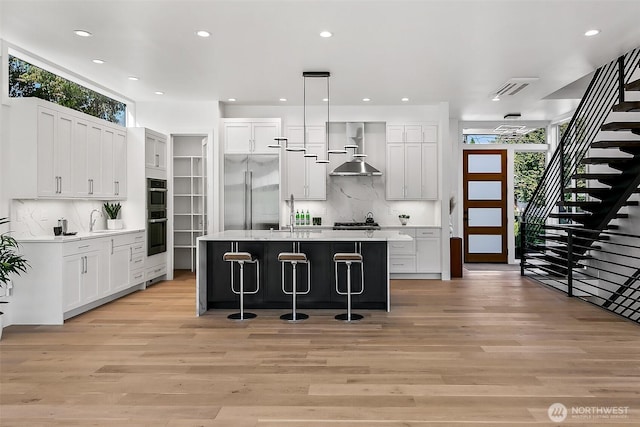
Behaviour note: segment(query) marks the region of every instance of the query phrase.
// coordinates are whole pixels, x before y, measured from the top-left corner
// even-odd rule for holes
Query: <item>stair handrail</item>
[[[640,48],[637,48],[596,70],[592,79],[554,153],[542,176],[520,220],[527,223],[522,249],[523,257],[526,252],[527,247],[536,241],[556,204],[564,201],[564,191],[598,133],[605,122],[615,103],[624,101],[624,85],[630,82],[633,73],[640,64]]]

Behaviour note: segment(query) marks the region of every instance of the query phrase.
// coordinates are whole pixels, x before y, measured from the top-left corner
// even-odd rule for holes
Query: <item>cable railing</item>
[[[640,261],[640,234],[632,234],[588,229],[560,225],[547,229],[546,244],[532,246],[527,258],[520,267],[527,270],[527,275],[546,285],[564,292],[569,296],[578,298],[608,310],[633,321],[640,323]]]
[[[560,141],[558,147],[548,165],[522,216],[522,220],[528,224],[526,231],[522,233],[524,238],[523,251],[526,251],[537,242],[544,229],[550,214],[558,205],[565,201],[564,189],[569,185],[581,162],[616,103],[624,101],[624,85],[631,81],[633,72],[637,69],[640,62],[640,49],[634,49],[616,60],[596,70],[587,90]]]

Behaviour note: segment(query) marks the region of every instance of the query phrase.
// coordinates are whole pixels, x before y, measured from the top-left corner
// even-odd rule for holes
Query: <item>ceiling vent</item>
[[[490,98],[498,98],[516,95],[526,88],[531,84],[540,79],[536,77],[530,78],[514,78],[510,79],[499,87],[498,89],[490,94]]]

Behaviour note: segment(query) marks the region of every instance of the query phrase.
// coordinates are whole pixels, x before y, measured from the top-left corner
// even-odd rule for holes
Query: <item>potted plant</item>
[[[106,213],[108,217],[107,224],[107,228],[112,230],[119,229],[123,229],[123,223],[121,219],[118,219],[118,216],[121,209],[120,203],[110,203],[108,202],[103,205]]]
[[[410,216],[405,214],[400,214],[399,217],[399,219],[402,225],[405,226],[407,225],[408,221],[410,218]]]
[[[25,272],[29,266],[26,260],[18,251],[19,243],[7,232],[0,234],[0,289],[2,289],[7,296],[7,291],[10,287],[10,276],[14,274],[19,275]],[[3,312],[0,311],[0,337],[1,339],[3,324]],[[9,222],[8,218],[0,218],[0,225],[5,224]],[[0,301],[0,304],[5,304],[7,301]]]

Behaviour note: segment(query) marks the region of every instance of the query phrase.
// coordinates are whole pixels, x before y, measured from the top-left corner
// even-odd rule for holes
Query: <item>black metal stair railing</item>
[[[624,85],[631,81],[633,72],[637,69],[640,63],[640,49],[635,49],[608,64],[597,69],[591,82],[559,143],[547,167],[522,216],[522,222],[526,222],[526,227],[521,228],[521,245],[522,251],[521,268],[524,275],[525,258],[528,251],[534,251],[545,229],[549,216],[557,204],[565,201],[564,189],[569,185],[581,162],[616,103],[624,102]]]
[[[633,321],[640,323],[640,259],[640,234],[633,234],[610,231],[583,229],[577,230],[571,226],[557,226],[548,231],[552,238],[564,243],[555,247],[561,255],[556,264],[551,261],[529,267],[528,275],[542,283],[565,292],[568,296],[578,298],[608,310]],[[585,232],[590,232],[592,237],[585,237]],[[586,247],[587,251],[578,257],[576,254],[583,252]],[[562,268],[562,274],[557,273]]]

